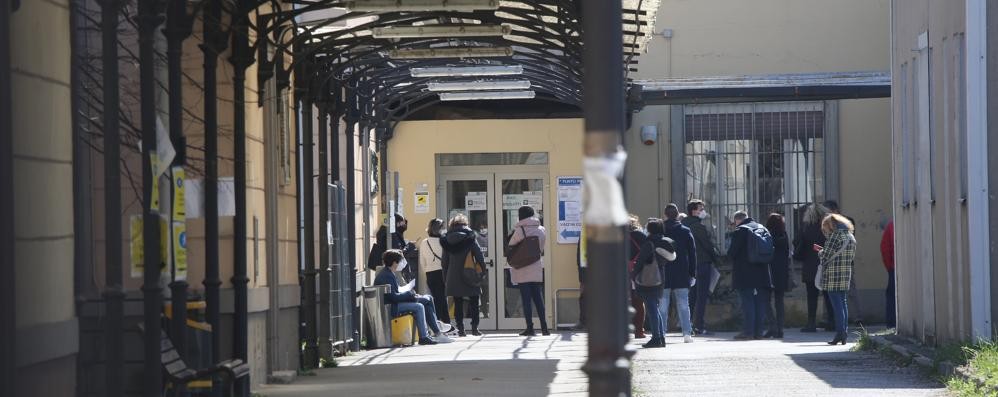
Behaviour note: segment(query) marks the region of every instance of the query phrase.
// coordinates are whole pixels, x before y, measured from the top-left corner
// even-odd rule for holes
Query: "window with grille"
[[[831,133],[827,128],[825,103],[819,102],[799,103],[769,103],[690,105],[684,107],[682,114],[683,157],[686,199],[697,198],[705,201],[711,217],[707,221],[714,229],[722,252],[727,250],[723,243],[734,211],[745,211],[762,224],[770,213],[782,213],[786,218],[788,230],[792,234],[796,227],[806,204],[823,201],[826,197],[826,136]]]

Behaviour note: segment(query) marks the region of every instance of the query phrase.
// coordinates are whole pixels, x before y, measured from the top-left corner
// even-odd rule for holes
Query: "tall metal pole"
[[[203,19],[204,42],[201,46],[204,60],[204,97],[205,175],[205,277],[203,282],[207,307],[206,318],[212,328],[210,353],[207,362],[214,363],[220,361],[221,355],[220,310],[219,291],[221,284],[219,272],[219,227],[218,204],[218,131],[217,70],[219,53],[226,47],[225,37],[219,25],[222,15],[221,0],[209,0]],[[217,378],[213,377],[212,396],[221,397],[221,385],[217,383]]]
[[[359,290],[357,283],[356,236],[356,163],[355,155],[356,149],[355,139],[357,114],[356,105],[356,98],[351,91],[346,92],[346,126],[345,130],[346,138],[345,146],[346,154],[346,172],[347,208],[348,244],[348,252],[351,281],[351,297],[356,297]],[[353,304],[353,342],[352,350],[357,351],[360,347],[360,325],[361,321],[360,306]],[[370,193],[364,192],[365,196]]]
[[[106,356],[106,392],[108,396],[122,396],[124,391],[120,375],[124,365],[122,342],[124,309],[124,296],[122,268],[122,250],[120,158],[119,95],[118,47],[117,31],[121,3],[117,0],[107,0],[101,2],[103,74],[102,84],[103,90],[103,101],[105,204],[105,227],[106,283],[103,294],[106,308],[104,349]],[[146,257],[158,258],[158,255],[147,254]],[[149,330],[156,334],[158,326]]]
[[[156,155],[157,146],[156,133],[156,96],[154,38],[156,27],[162,22],[159,0],[140,0],[138,4],[139,22],[139,68],[140,80],[142,143],[143,216],[144,274],[143,290],[145,332],[143,337],[144,367],[143,395],[147,397],[159,396],[162,388],[162,372],[160,366],[160,312],[162,305],[161,289],[159,285],[160,267],[160,215],[152,208],[153,194],[153,184],[158,175],[154,174],[152,158]],[[107,369],[107,377],[120,377],[122,373]],[[120,219],[116,219],[112,222],[108,222],[108,228],[113,224],[120,224]],[[115,251],[108,250],[108,255],[121,253],[119,248]],[[120,216],[120,210],[113,212],[116,218]],[[105,106],[110,103],[118,103],[105,100]],[[120,236],[113,241],[121,242]],[[109,155],[105,147],[105,156]],[[117,274],[121,274],[119,268]]]
[[[248,35],[248,16],[253,3],[249,0],[237,0],[231,31],[231,54],[229,61],[234,68],[233,83],[234,113],[233,111],[234,163],[235,215],[234,220],[234,267],[231,281],[234,289],[234,321],[233,352],[235,357],[248,363],[248,314],[247,239],[246,170],[247,163],[246,152],[245,81],[247,68],[253,63],[253,55],[249,46]],[[249,397],[249,375],[235,381],[235,392],[238,397]]]
[[[306,328],[305,335],[304,364],[309,368],[318,368],[318,355],[316,321],[316,283],[314,213],[314,188],[315,184],[314,173],[314,145],[313,141],[314,125],[314,106],[311,97],[306,97],[302,102],[302,139],[303,143],[300,154],[303,160],[302,170],[304,174],[302,191],[303,195],[304,246],[303,295],[303,309],[305,313],[304,323]]]
[[[169,116],[169,133],[177,155],[172,165],[183,165],[185,158],[185,147],[182,128],[183,118],[183,80],[182,69],[183,41],[192,34],[189,19],[186,9],[187,2],[183,0],[169,0],[167,11],[167,25],[164,31],[167,41],[167,65],[169,100],[168,104]],[[171,333],[171,339],[182,358],[186,357],[186,328],[187,316],[186,307],[188,283],[185,277],[180,277],[175,267],[173,274],[173,279],[170,285],[171,291],[172,320],[170,325]],[[183,396],[188,394],[185,384],[173,385],[177,388],[176,395]],[[174,211],[170,208],[169,215],[170,225],[167,230],[172,231],[173,215]],[[177,188],[171,183],[170,188],[171,193]]]
[[[622,166],[622,160],[617,156],[625,123],[625,104],[621,0],[582,0],[583,76],[583,91],[585,126],[586,190],[588,194],[586,206],[586,239],[589,268],[586,273],[587,301],[586,318],[605,320],[589,327],[588,359],[583,368],[589,376],[589,395],[594,396],[630,396],[630,352],[626,350],[628,316],[627,297],[628,291],[625,261],[625,237],[626,211],[619,208],[608,208],[612,203],[592,201],[594,193],[603,196],[612,191],[616,191],[622,207],[623,203],[619,182],[609,169]],[[597,217],[597,207],[603,207],[600,212],[608,215]]]
[[[321,357],[326,358],[332,358],[332,353],[330,319],[331,315],[330,308],[331,270],[329,264],[330,252],[329,248],[330,230],[328,226],[329,218],[329,196],[328,125],[329,110],[331,106],[327,94],[323,93],[324,101],[319,104],[318,123],[318,175],[319,225],[320,229],[318,275],[319,279],[318,312],[318,350]]]
[[[16,310],[14,247],[14,221],[0,222],[0,285],[0,335],[3,339],[0,343],[0,395],[11,396],[15,394],[14,389],[16,366],[15,356]],[[0,0],[0,30],[7,39],[0,40],[0,217],[10,220],[14,218],[13,159],[12,91],[10,63],[11,59],[9,38],[12,34],[10,21],[11,5],[8,0]]]

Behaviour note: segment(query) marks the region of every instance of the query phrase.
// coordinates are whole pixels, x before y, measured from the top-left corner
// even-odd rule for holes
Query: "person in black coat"
[[[784,295],[787,290],[790,274],[789,264],[790,258],[790,246],[783,215],[774,212],[768,218],[765,225],[773,237],[774,245],[774,254],[773,259],[770,263],[770,268],[773,284],[773,303],[766,305],[766,321],[771,325],[764,337],[769,338],[782,338],[785,317],[784,300]]]
[[[825,246],[825,237],[821,229],[821,222],[829,212],[825,207],[819,204],[811,203],[805,210],[801,227],[794,240],[793,247],[793,259],[801,263],[802,267],[802,281],[805,286],[807,295],[807,322],[800,332],[816,332],[816,318],[818,298],[821,292],[815,285],[815,278],[820,260],[817,253],[812,247],[816,245]],[[825,298],[825,312],[828,319],[828,324],[833,324],[830,317],[833,312],[830,301]]]
[[[628,256],[629,260],[628,265],[628,273],[633,273],[635,264],[639,255],[641,246],[648,237],[637,215],[631,214],[629,218]],[[632,322],[634,329],[634,339],[645,339],[645,303],[642,297],[637,293],[635,284],[631,281],[630,290],[631,306],[636,310]]]
[[[676,260],[676,251],[674,242],[664,235],[665,231],[664,224],[660,219],[650,218],[645,226],[649,234],[646,240],[641,245],[632,276],[635,280],[637,293],[643,298],[646,306],[646,328],[652,335],[649,341],[642,346],[646,348],[665,347],[665,325],[662,314],[658,307],[663,295],[663,284],[642,286],[638,277],[646,266],[655,266],[662,275],[664,280],[664,269],[661,263]],[[660,255],[658,248],[663,250]]]
[[[389,230],[388,225],[381,225],[376,233],[375,243],[372,247],[368,259],[368,269],[374,270],[381,265],[382,256],[387,250],[396,249],[403,250],[404,254],[415,249],[414,245],[404,239],[404,234],[407,229],[407,221],[401,214],[394,214],[395,226],[395,232],[391,234],[391,241],[388,240]]]
[[[773,285],[768,263],[752,263],[749,258],[748,243],[749,234],[755,229],[764,227],[748,216],[745,212],[739,211],[734,214],[733,219],[738,228],[732,233],[731,242],[728,253],[733,265],[733,287],[739,292],[744,319],[742,332],[735,336],[735,340],[760,339],[763,335],[763,324],[768,296]]]
[[[471,333],[476,336],[481,335],[478,329],[480,319],[479,312],[479,302],[482,292],[482,286],[475,284],[474,280],[469,280],[464,268],[467,259],[470,254],[479,273],[486,273],[484,256],[476,238],[476,234],[468,227],[468,221],[466,216],[459,214],[450,220],[448,231],[441,240],[441,246],[445,253],[441,260],[442,268],[446,276],[445,289],[447,296],[453,297],[455,320],[458,331],[458,336],[465,336],[464,315],[464,303],[466,298],[469,304],[469,313],[472,328]]]
[[[666,207],[664,211],[666,218],[664,222],[665,236],[675,242],[677,256],[675,260],[666,264],[664,268],[664,293],[659,309],[662,313],[664,323],[668,326],[668,311],[671,297],[675,296],[677,312],[679,317],[685,343],[692,343],[692,329],[689,293],[694,282],[697,262],[697,254],[695,241],[691,230],[678,220],[679,210],[677,205],[670,203]]]

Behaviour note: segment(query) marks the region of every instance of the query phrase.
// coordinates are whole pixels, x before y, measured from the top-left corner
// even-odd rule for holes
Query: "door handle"
[[[486,261],[485,260],[485,264],[489,267],[491,268],[494,267],[494,260],[490,259]]]

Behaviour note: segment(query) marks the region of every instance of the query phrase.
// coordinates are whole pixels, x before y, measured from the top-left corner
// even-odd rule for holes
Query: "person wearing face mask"
[[[443,252],[440,242],[441,237],[446,231],[444,221],[438,218],[435,218],[430,221],[426,230],[428,237],[419,243],[420,266],[425,273],[425,280],[430,293],[434,300],[436,312],[440,320],[445,324],[450,324],[451,322],[447,307],[447,300],[445,292],[445,280],[441,264]]]
[[[408,265],[401,250],[394,249],[384,252],[382,262],[384,267],[379,270],[374,281],[374,285],[387,285],[391,288],[385,295],[385,299],[391,306],[391,314],[393,318],[406,314],[410,314],[414,316],[419,335],[419,345],[430,345],[452,341],[438,328],[437,317],[433,297],[417,294],[412,291],[400,292],[399,282],[394,273],[402,271]]]
[[[407,229],[407,221],[401,214],[394,214],[395,226],[395,232],[391,234],[391,240],[388,239],[388,225],[383,225],[377,230],[375,243],[370,252],[368,260],[368,269],[375,270],[381,263],[382,256],[385,251],[391,249],[399,249],[407,251],[413,248],[410,243],[404,239],[404,234]]]
[[[694,335],[710,335],[705,326],[705,311],[710,293],[710,281],[716,265],[719,261],[719,256],[714,239],[714,234],[704,222],[709,216],[705,208],[705,203],[699,199],[690,200],[687,206],[688,216],[682,220],[682,224],[690,229],[694,238],[697,262],[695,271],[696,279],[701,281],[692,287],[690,292],[690,302],[693,312],[693,319]]]

